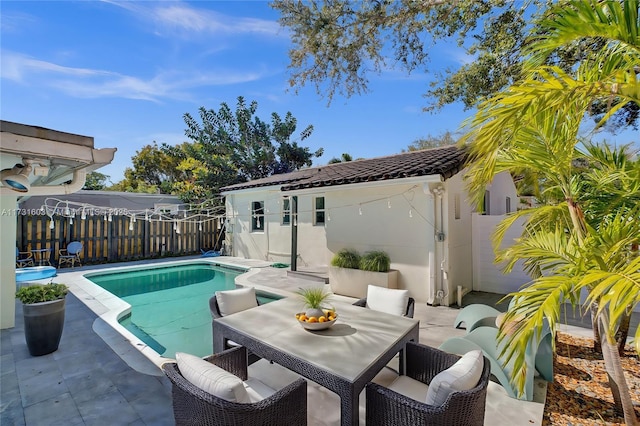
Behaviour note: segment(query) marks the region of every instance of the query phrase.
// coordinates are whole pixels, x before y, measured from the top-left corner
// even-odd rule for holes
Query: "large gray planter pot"
[[[398,274],[398,270],[391,270],[388,272],[376,272],[330,266],[328,270],[329,282],[332,291],[337,294],[358,298],[363,298],[367,296],[367,289],[368,285],[372,285],[395,289],[397,288]]]
[[[23,304],[23,312],[25,336],[29,352],[33,356],[39,356],[48,354],[57,351],[63,330],[65,313],[65,299],[29,304]]]

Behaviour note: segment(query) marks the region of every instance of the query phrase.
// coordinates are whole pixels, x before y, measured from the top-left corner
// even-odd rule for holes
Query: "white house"
[[[31,196],[52,196],[70,194],[83,188],[87,173],[108,164],[113,160],[116,148],[94,149],[94,138],[6,121],[0,121],[0,157],[1,167],[0,206],[2,213],[0,217],[0,227],[3,237],[0,243],[0,328],[9,328],[15,325],[15,262],[17,215],[21,213],[17,202]]]
[[[221,188],[226,201],[228,251],[235,256],[310,266],[327,266],[336,252],[344,248],[354,249],[361,253],[371,250],[384,250],[390,255],[392,269],[399,270],[398,287],[408,289],[416,300],[433,304],[450,305],[456,301],[458,286],[470,291],[473,284],[472,237],[472,208],[467,199],[462,176],[466,154],[455,145],[383,157],[326,165],[268,177]],[[486,193],[485,209],[488,214],[502,215],[516,209],[518,200],[513,180],[508,174],[498,176]]]

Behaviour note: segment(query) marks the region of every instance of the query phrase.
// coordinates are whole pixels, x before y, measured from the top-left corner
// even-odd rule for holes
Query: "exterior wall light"
[[[31,165],[16,164],[12,169],[5,169],[0,172],[0,175],[2,183],[11,189],[18,192],[28,192],[30,188],[30,184],[28,177],[32,170]]]

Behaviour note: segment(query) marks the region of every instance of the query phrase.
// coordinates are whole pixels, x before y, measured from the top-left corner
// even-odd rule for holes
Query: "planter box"
[[[337,294],[358,298],[358,299],[366,297],[368,284],[393,289],[397,288],[398,274],[398,270],[391,270],[388,272],[375,272],[329,266],[329,283],[333,292]]]

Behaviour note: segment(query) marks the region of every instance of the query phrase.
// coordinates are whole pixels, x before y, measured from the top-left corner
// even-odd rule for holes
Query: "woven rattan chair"
[[[376,426],[405,425],[409,426],[422,425],[465,426],[483,425],[485,411],[487,388],[490,377],[490,362],[484,356],[484,366],[479,383],[469,391],[457,391],[450,394],[444,404],[437,406],[428,405],[422,401],[418,401],[375,383],[368,383],[366,387],[366,426]],[[406,376],[428,385],[437,374],[453,365],[460,357],[425,345],[409,342],[406,348],[407,363]]]
[[[69,243],[67,247],[59,250],[58,262],[58,266],[61,267],[64,265],[71,265],[72,269],[76,263],[80,266],[82,266],[80,256],[83,248],[83,244],[78,241],[74,241]]]
[[[223,316],[220,311],[220,310],[215,293],[209,300],[210,311],[212,316],[212,323],[217,318],[222,318]],[[248,363],[252,364],[256,362],[261,359],[261,358],[249,351],[248,354]],[[227,349],[239,346],[237,343],[229,340],[225,341],[225,349]],[[257,305],[260,305],[259,299],[256,298]],[[213,329],[213,323],[212,326]]]
[[[34,266],[34,260],[33,255],[30,251],[20,252],[18,248],[16,246],[16,267],[21,268],[25,267]]]
[[[230,402],[224,399],[209,394],[185,379],[181,374],[175,362],[169,362],[162,365],[164,372],[172,383],[172,397],[174,416],[176,425],[195,426],[203,425],[220,426],[240,425],[244,426],[273,425],[307,425],[307,382],[301,378],[277,391],[272,395],[256,403],[246,403]],[[248,379],[246,347],[236,347],[208,357],[205,359],[244,380]]]

